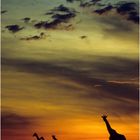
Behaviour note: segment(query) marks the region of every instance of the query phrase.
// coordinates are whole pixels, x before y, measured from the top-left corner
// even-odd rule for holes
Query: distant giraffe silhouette
[[[56,135],[52,135],[53,140],[57,140],[58,139],[54,136]]]
[[[108,116],[104,115],[102,117],[106,125],[108,131],[110,135],[109,140],[126,140],[125,136],[118,133],[113,129],[111,127],[107,119],[107,117]]]
[[[37,133],[35,133],[34,132],[33,137],[36,137],[37,140],[46,140],[42,137],[39,137]]]

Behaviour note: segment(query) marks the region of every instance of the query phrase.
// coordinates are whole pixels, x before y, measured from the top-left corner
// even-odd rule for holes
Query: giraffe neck
[[[104,121],[106,125],[107,129],[110,134],[112,133],[112,129],[107,119],[104,119]]]

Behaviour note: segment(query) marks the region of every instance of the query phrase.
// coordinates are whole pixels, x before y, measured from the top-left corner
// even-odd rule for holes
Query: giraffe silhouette
[[[53,140],[57,140],[58,139],[54,136],[56,135],[52,135]]]
[[[34,132],[33,137],[36,137],[37,140],[46,140],[42,137],[39,137],[37,133],[35,133]]]
[[[125,136],[116,132],[114,129],[112,129],[107,119],[107,117],[108,116],[104,115],[102,117],[106,125],[108,131],[110,135],[109,140],[126,140]]]

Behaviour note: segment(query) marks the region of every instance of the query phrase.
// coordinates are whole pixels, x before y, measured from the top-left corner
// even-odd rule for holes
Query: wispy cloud
[[[95,89],[100,90],[102,94],[97,95],[93,94],[93,95],[93,99],[96,95],[97,97],[100,96],[100,98],[112,98],[116,100],[132,100],[137,102],[138,100],[138,87],[135,85],[124,83],[112,82],[105,79],[103,77],[95,78],[89,74],[88,75],[89,71],[85,71],[75,70],[64,65],[63,66],[59,66],[55,64],[46,62],[36,62],[32,61],[16,60],[6,60],[2,59],[2,64],[10,65],[22,71],[28,72],[29,73],[33,73],[46,76],[50,75],[53,76],[61,76],[66,78],[85,87],[89,87],[91,90]],[[130,74],[136,77],[138,76],[138,62],[136,62],[128,60],[120,60],[114,59],[114,62],[112,59],[112,65],[108,65],[106,64],[111,62],[99,63],[93,63],[94,69],[96,68],[99,73],[101,72],[102,73],[103,72],[107,74],[111,73],[114,75],[119,76],[124,75],[128,78]],[[88,95],[86,96],[92,98],[92,94],[91,93]],[[101,86],[96,86],[96,85],[100,85]]]
[[[33,123],[33,119],[32,117],[28,117],[24,116],[11,112],[2,112],[2,116],[1,117],[2,122],[1,126],[2,124],[2,129],[21,129],[19,128],[24,129],[30,127]]]

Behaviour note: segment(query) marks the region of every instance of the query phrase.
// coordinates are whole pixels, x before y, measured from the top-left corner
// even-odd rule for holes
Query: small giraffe
[[[52,135],[53,140],[57,140],[58,139],[54,136],[56,135]]]
[[[113,129],[111,127],[107,119],[107,117],[108,116],[104,115],[102,117],[106,125],[108,131],[110,135],[109,140],[126,140],[125,136],[118,133]]]
[[[33,137],[36,137],[37,140],[46,140],[42,137],[39,137],[37,133],[35,133],[34,132]]]

